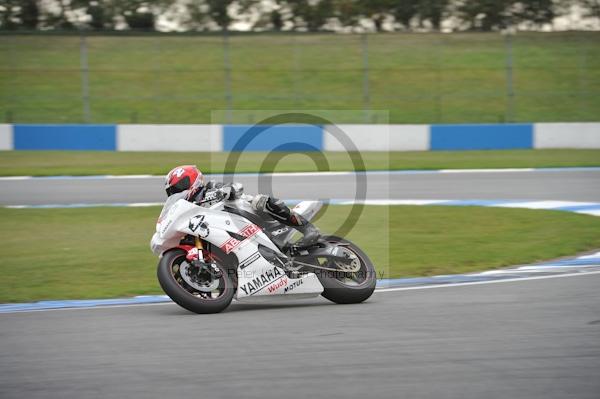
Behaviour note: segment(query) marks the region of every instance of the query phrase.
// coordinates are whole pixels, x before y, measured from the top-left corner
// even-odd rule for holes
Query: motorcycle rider
[[[243,191],[241,183],[226,184],[213,181],[206,182],[202,173],[195,165],[182,165],[172,169],[167,175],[165,181],[165,190],[168,196],[185,191],[189,191],[186,196],[187,201],[204,204],[223,199],[228,200],[233,200],[240,197]],[[287,207],[283,201],[263,194],[252,196],[246,195],[244,199],[248,200],[256,211],[263,213],[296,230],[303,234],[303,238],[296,244],[300,246],[307,246],[316,243],[320,236],[319,230],[302,216],[295,213]]]

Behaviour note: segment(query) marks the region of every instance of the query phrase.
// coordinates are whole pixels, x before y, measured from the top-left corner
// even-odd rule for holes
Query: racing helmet
[[[184,165],[173,168],[167,175],[165,181],[165,189],[168,196],[187,190],[193,189],[196,192],[204,186],[204,177],[198,168],[194,165]]]

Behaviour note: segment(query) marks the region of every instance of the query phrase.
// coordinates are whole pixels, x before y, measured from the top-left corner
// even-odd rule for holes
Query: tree
[[[14,0],[0,0],[0,29],[5,30],[10,30],[15,29],[19,26],[18,19],[18,14],[19,10],[18,1]]]
[[[381,32],[383,29],[383,24],[386,18],[391,15],[394,5],[397,2],[393,0],[359,0],[359,4],[360,8],[363,12],[373,23],[377,32]]]
[[[39,6],[37,0],[21,0],[21,7],[19,13],[19,18],[21,22],[22,27],[30,30],[34,30],[38,28],[40,17],[40,11]]]
[[[512,2],[509,0],[467,0],[458,6],[459,17],[466,23],[468,29],[472,30],[489,31],[503,28],[510,24],[510,15],[508,11]]]
[[[513,9],[512,14],[514,23],[527,22],[534,26],[538,27],[546,23],[551,23],[556,16],[554,0],[521,0],[521,1],[513,5]]]
[[[444,17],[450,2],[449,0],[420,0],[417,5],[418,13],[421,22],[425,21],[429,21],[431,25],[434,30],[440,30],[442,21]]]
[[[225,31],[229,29],[230,24],[233,22],[233,18],[229,14],[229,7],[236,1],[232,0],[188,0],[186,7],[188,14],[188,20],[184,22],[185,25],[193,29],[210,29],[213,24]]]
[[[395,20],[403,26],[405,30],[410,30],[411,26],[411,22],[413,18],[417,15],[418,9],[418,5],[415,1],[405,0],[400,0],[395,2],[392,10]]]
[[[69,30],[75,28],[75,26],[71,20],[70,20],[68,15],[72,8],[75,4],[69,0],[57,0],[56,2],[58,6],[59,12],[58,14],[50,14],[47,18],[48,23],[53,27],[61,29]]]
[[[584,15],[591,17],[600,18],[600,0],[581,0],[581,4],[584,9],[586,10],[586,14]]]
[[[111,30],[115,28],[115,21],[116,5],[114,1],[110,0],[98,0],[94,1],[89,1],[86,8],[86,12],[91,18],[89,25],[92,29],[99,30],[104,30],[106,29]]]
[[[545,23],[550,23],[560,12],[559,2],[555,0],[486,0],[480,1],[468,0],[463,2],[459,8],[460,16],[467,22],[469,29],[487,31],[502,29],[512,25],[516,25],[526,23],[538,27]]]
[[[319,0],[315,2],[308,0],[289,0],[285,2],[293,17],[292,19],[295,29],[302,27],[307,29],[308,31],[313,32],[321,30],[328,21],[328,19],[333,17],[334,12],[333,1],[331,0]]]
[[[115,0],[115,6],[116,15],[121,15],[130,29],[149,30],[154,30],[156,18],[152,8],[159,2],[140,0]]]
[[[275,31],[281,31],[284,25],[284,22],[282,14],[277,10],[273,10],[270,14],[270,22],[272,26]]]
[[[333,14],[342,27],[353,27],[358,24],[361,17],[361,7],[359,3],[355,0],[335,0],[332,5],[333,9]]]

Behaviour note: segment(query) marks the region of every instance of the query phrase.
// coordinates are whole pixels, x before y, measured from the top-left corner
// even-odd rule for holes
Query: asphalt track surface
[[[334,305],[322,298],[269,305],[233,304],[226,312],[216,315],[193,315],[173,304],[0,314],[0,398],[163,398],[167,397],[246,398],[316,397],[339,398],[440,398],[444,399],[545,398],[600,398],[600,273],[579,276],[374,293],[371,299],[360,305]],[[600,171],[490,172],[484,173],[368,174],[368,199],[521,199],[587,201],[600,201]],[[5,205],[95,203],[162,202],[162,178],[144,179],[56,179],[0,180],[0,203]],[[282,198],[354,198],[353,175],[273,177],[273,192]],[[261,191],[256,176],[239,176],[249,192]]]
[[[471,199],[490,199],[593,201],[600,201],[600,170],[583,170],[541,171],[525,172],[425,173],[374,173],[365,175],[367,199],[446,199],[450,200]],[[164,202],[163,177],[148,178],[104,179],[48,179],[0,180],[0,205],[30,205],[86,203],[121,203]],[[258,177],[254,175],[237,175],[234,180],[244,183],[246,192],[272,194],[279,198],[292,199],[329,199],[334,198],[353,199],[357,198],[356,176],[351,174],[330,174],[316,175],[297,174]]]
[[[411,398],[476,399],[537,398],[550,399],[581,398],[598,399],[600,391],[600,274],[582,276],[392,292],[377,293],[367,302],[357,305],[336,305],[320,299],[277,305],[233,304],[226,312],[216,315],[193,315],[173,304],[130,307],[6,314],[0,315],[0,398],[158,398],[181,397],[224,398]]]

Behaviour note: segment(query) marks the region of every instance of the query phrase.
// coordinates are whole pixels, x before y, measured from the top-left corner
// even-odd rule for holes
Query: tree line
[[[205,31],[230,30],[242,24],[244,30],[263,31],[354,31],[361,30],[384,31],[439,31],[445,22],[454,30],[492,31],[513,27],[537,29],[549,24],[557,17],[570,14],[575,6],[582,10],[585,17],[600,18],[600,0],[383,0],[163,0],[0,0],[0,30],[65,30],[86,29],[102,31],[123,30],[156,30]]]

